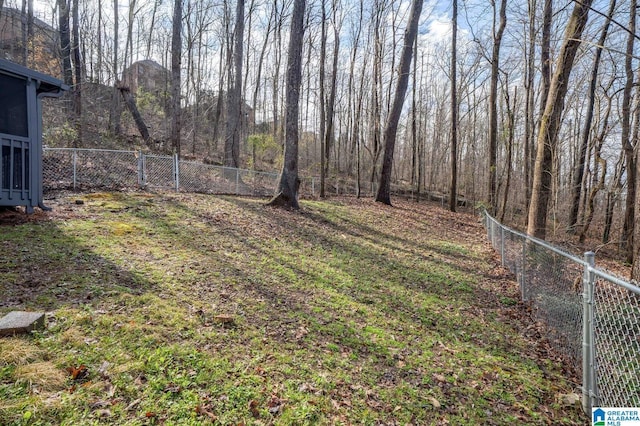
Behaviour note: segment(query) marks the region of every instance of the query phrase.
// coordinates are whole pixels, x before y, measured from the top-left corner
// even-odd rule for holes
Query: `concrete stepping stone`
[[[45,325],[45,313],[37,312],[12,311],[0,319],[0,336],[8,336],[17,334],[28,333],[33,330],[40,329],[44,329]]]

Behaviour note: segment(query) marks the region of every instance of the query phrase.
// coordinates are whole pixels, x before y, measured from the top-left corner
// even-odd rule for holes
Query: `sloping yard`
[[[522,424],[577,425],[587,423],[578,405],[566,401],[578,389],[571,375],[526,322],[526,309],[518,304],[516,284],[498,267],[477,216],[447,213],[438,206],[398,201],[392,209],[367,200],[341,199],[302,202],[301,213],[265,208],[262,200],[189,194],[99,193],[60,195],[50,202],[56,210],[27,217],[13,213],[0,214],[0,313],[16,310],[47,310],[48,329],[32,336],[0,338],[0,424],[160,424],[283,425],[324,424],[503,425]]]

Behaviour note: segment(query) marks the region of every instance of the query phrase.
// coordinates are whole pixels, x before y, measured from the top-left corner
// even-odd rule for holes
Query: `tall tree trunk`
[[[98,10],[98,15],[97,19],[98,25],[97,29],[96,42],[97,55],[96,62],[95,78],[98,83],[104,83],[102,71],[103,52],[102,37],[103,27],[102,20],[102,0],[98,0],[97,6]]]
[[[457,15],[457,0],[453,0],[452,19],[452,49],[451,56],[451,106],[451,153],[450,162],[451,164],[449,210],[455,213],[457,205],[457,150],[458,138],[457,134],[458,118],[457,83]]]
[[[605,210],[605,217],[603,234],[602,239],[602,244],[607,244],[610,239],[610,234],[613,221],[614,208],[617,201],[622,190],[622,178],[625,173],[624,151],[622,151],[619,159],[616,165],[616,169],[613,181],[614,182],[607,194],[607,200]]]
[[[22,26],[21,30],[22,34],[22,44],[21,48],[22,58],[22,65],[29,67],[30,65],[30,44],[34,42],[34,28],[33,5],[33,0],[22,0]],[[4,3],[0,1],[0,13]],[[24,18],[26,15],[26,21]]]
[[[515,118],[516,114],[515,111],[517,104],[517,86],[514,90],[514,95],[513,106],[511,106],[509,92],[508,84],[505,84],[504,92],[505,100],[505,104],[507,111],[508,123],[507,121],[508,139],[506,142],[507,146],[506,171],[506,181],[503,194],[502,205],[500,211],[501,211],[500,222],[504,222],[506,211],[508,196],[510,189],[512,171],[513,149],[515,129]]]
[[[381,173],[380,183],[376,197],[376,201],[391,205],[390,194],[390,188],[394,151],[398,124],[403,106],[411,69],[411,63],[413,52],[414,41],[417,35],[418,25],[423,3],[423,0],[413,0],[409,17],[409,23],[404,35],[402,54],[400,61],[398,72],[398,81],[395,94],[384,133],[384,139],[385,143],[383,161]]]
[[[378,162],[380,151],[380,129],[381,113],[382,69],[382,43],[380,31],[382,26],[382,13],[384,9],[384,4],[379,0],[375,0],[375,12],[373,17],[374,37],[373,43],[374,45],[372,86],[371,97],[371,113],[369,125],[370,125],[370,138],[372,147],[369,151],[371,156],[371,169],[370,182],[372,186],[376,179],[378,171]]]
[[[321,24],[319,70],[319,121],[320,157],[321,162],[320,167],[320,197],[323,198],[326,196],[326,168],[325,164],[326,160],[326,156],[324,155],[325,149],[326,113],[325,90],[325,81],[326,43],[326,4],[325,0],[321,0]]]
[[[213,128],[211,139],[213,146],[209,150],[217,154],[218,144],[218,140],[220,132],[220,120],[222,116],[224,97],[224,86],[226,70],[226,63],[224,49],[219,49],[218,74],[219,75],[217,96],[215,100],[215,106],[212,126]],[[223,41],[224,37],[221,37],[221,44]],[[213,154],[209,151],[209,155]]]
[[[73,86],[73,73],[71,59],[71,43],[69,23],[69,6],[65,0],[57,0],[59,17],[59,26],[60,44],[62,60],[62,70],[64,83],[70,86]]]
[[[417,36],[414,41],[414,50],[416,53],[416,57],[413,62],[412,78],[411,111],[411,120],[410,124],[411,128],[411,173],[410,182],[412,187],[417,185],[417,196],[416,200],[419,201],[419,195],[420,188],[419,183],[416,182],[417,176],[418,145],[417,130],[417,88],[418,84],[417,79]]]
[[[528,0],[528,13],[529,17],[528,30],[528,37],[529,37],[527,50],[525,87],[526,91],[525,110],[524,161],[525,195],[525,209],[528,210],[531,196],[532,184],[532,172],[534,168],[534,158],[533,153],[535,149],[535,125],[534,112],[535,98],[534,94],[535,60],[535,20],[536,0]]]
[[[242,73],[243,51],[244,27],[244,0],[237,0],[236,9],[236,21],[234,33],[233,62],[233,73],[230,69],[230,77],[228,82],[229,88],[227,99],[226,121],[225,144],[225,159],[224,164],[228,167],[238,168],[240,164],[239,153],[242,118]]]
[[[622,141],[622,145],[625,155],[627,175],[627,192],[625,208],[624,223],[621,238],[621,248],[626,251],[626,259],[629,264],[633,261],[633,242],[635,211],[636,183],[636,168],[635,147],[631,140],[631,97],[634,81],[633,69],[632,65],[634,48],[636,26],[637,0],[630,0],[630,15],[628,28],[629,34],[627,40],[625,63],[625,72],[626,78],[623,92],[621,137]]]
[[[596,53],[591,73],[589,91],[588,95],[589,99],[585,116],[585,123],[582,131],[581,144],[579,150],[578,162],[575,167],[572,189],[572,203],[569,218],[568,231],[575,234],[577,222],[584,175],[586,164],[586,154],[589,143],[589,136],[591,132],[591,127],[595,103],[595,95],[598,77],[598,73],[602,50],[607,37],[608,31],[616,5],[616,0],[612,0],[610,4],[610,8],[598,42],[596,46]]]
[[[497,30],[494,34],[493,46],[491,60],[491,75],[489,99],[490,106],[489,127],[489,185],[488,192],[489,198],[488,203],[491,209],[491,214],[497,214],[497,208],[496,178],[497,174],[497,138],[498,114],[497,109],[500,49],[502,38],[506,24],[506,0],[501,0],[500,10],[499,14],[500,18],[500,22]],[[494,9],[494,29],[495,27],[495,1],[493,1]]]
[[[275,11],[272,9],[264,36],[264,41],[261,50],[259,58],[258,63],[255,80],[255,84],[252,101],[252,108],[254,112],[256,111],[259,92],[260,88],[260,84],[262,81],[262,71],[264,60],[268,46],[269,36],[271,32],[272,26],[275,19]]]
[[[171,60],[171,144],[174,153],[180,155],[181,143],[180,139],[181,127],[181,101],[180,97],[181,91],[181,66],[182,44],[182,0],[175,0],[174,5],[172,29]]]
[[[155,0],[152,12],[151,18],[148,29],[149,33],[148,34],[146,52],[145,58],[147,59],[151,58],[151,52],[153,35],[153,31],[155,26],[156,18],[158,7],[162,0]]]
[[[74,109],[75,115],[77,136],[74,142],[75,147],[82,142],[83,134],[82,100],[82,92],[84,76],[82,71],[84,67],[82,61],[80,49],[79,14],[79,0],[72,0],[72,9],[73,23],[72,28],[73,40],[72,49],[75,80],[75,84],[73,92],[74,100]]]
[[[551,192],[552,162],[552,153],[556,150],[558,132],[570,75],[576,53],[581,42],[581,35],[588,19],[588,12],[593,0],[584,0],[580,3],[575,3],[573,10],[566,28],[556,70],[554,72],[544,112],[541,118],[540,127],[537,142],[537,149],[532,196],[528,217],[527,233],[539,238],[545,238],[548,204]]]
[[[324,147],[325,165],[325,175],[328,175],[330,160],[330,153],[333,145],[334,137],[334,116],[337,81],[338,65],[340,42],[340,34],[337,19],[336,2],[334,0],[333,4],[334,36],[334,44],[332,70],[330,88],[330,93],[326,103],[327,113],[327,121],[326,126]]]
[[[302,48],[304,37],[304,30],[305,0],[294,0],[294,6],[290,34],[286,80],[285,150],[284,155],[284,160],[276,194],[267,205],[278,206],[295,209],[299,209],[298,196],[300,181],[298,177],[298,148],[299,136],[298,132],[299,100],[302,71]]]
[[[114,0],[113,3],[114,7],[113,14],[114,23],[113,34],[114,38],[113,45],[113,66],[112,71],[113,83],[112,100],[111,104],[109,125],[111,134],[118,137],[122,132],[121,128],[120,111],[120,105],[119,107],[120,97],[118,87],[118,57],[119,47],[118,49],[119,41],[118,43],[119,27],[118,0]]]
[[[544,114],[551,84],[551,77],[552,73],[550,52],[551,48],[551,31],[553,11],[553,4],[552,0],[544,0],[542,31],[540,64],[541,70],[541,90],[540,109],[539,114],[541,119]]]
[[[598,138],[594,148],[594,158],[595,162],[594,173],[594,181],[595,185],[592,187],[588,197],[586,207],[587,213],[585,217],[584,223],[579,236],[579,242],[584,243],[586,236],[595,212],[595,200],[596,196],[600,190],[604,189],[605,181],[607,170],[607,164],[606,160],[602,158],[601,153],[602,147],[607,131],[607,125],[610,106],[608,111],[607,111],[602,130],[600,135]],[[597,178],[598,169],[601,169],[600,178]]]

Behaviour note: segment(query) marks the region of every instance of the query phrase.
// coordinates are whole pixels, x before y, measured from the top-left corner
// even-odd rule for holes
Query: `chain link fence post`
[[[73,175],[73,190],[75,191],[77,188],[77,151],[75,148],[72,152]]]
[[[523,302],[528,302],[527,287],[527,276],[526,272],[527,262],[527,240],[523,238],[522,249],[522,262],[521,275],[520,284],[521,294],[521,298]]]
[[[500,250],[501,262],[501,266],[504,267],[505,265],[505,240],[504,242],[505,235],[505,231],[504,226],[500,225],[501,233],[501,241]]]
[[[593,321],[593,301],[595,277],[591,270],[595,264],[595,253],[587,251],[584,255],[585,264],[583,278],[583,326],[582,371],[582,406],[585,413],[590,414],[595,401],[595,365],[593,331],[594,326]]]
[[[144,188],[145,184],[144,173],[144,155],[141,149],[138,153],[138,185],[142,188]]]
[[[173,169],[174,167],[174,172],[175,192],[179,192],[180,185],[179,168],[179,158],[178,154],[174,154],[174,164]]]
[[[236,195],[240,195],[240,186],[239,188],[240,182],[240,171],[237,167],[236,169],[235,184],[235,191]]]

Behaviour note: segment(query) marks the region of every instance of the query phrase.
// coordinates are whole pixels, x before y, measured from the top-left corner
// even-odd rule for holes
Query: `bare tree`
[[[505,163],[506,173],[506,178],[503,195],[502,204],[500,210],[500,221],[504,222],[508,197],[510,191],[510,187],[512,174],[513,148],[514,140],[516,115],[515,111],[517,103],[517,87],[514,89],[513,104],[511,104],[509,90],[508,81],[504,83],[504,96],[507,119],[506,125],[504,126],[508,136],[506,141],[506,147],[507,151]]]
[[[174,0],[174,7],[172,29],[173,27],[171,50],[171,142],[174,152],[179,155],[181,146],[180,138],[181,126],[181,101],[180,97],[181,91],[181,66],[182,44],[182,0]]]
[[[525,203],[525,208],[528,209],[531,196],[532,180],[532,173],[534,166],[534,155],[533,155],[535,140],[535,125],[534,112],[535,100],[534,89],[535,67],[535,18],[536,0],[528,0],[528,6],[527,10],[528,14],[528,32],[524,33],[529,37],[526,51],[525,88],[526,92],[525,109],[525,117],[524,154],[524,165]]]
[[[79,22],[79,0],[72,0],[72,9],[73,23],[72,27],[73,41],[71,48],[73,59],[75,83],[73,91],[74,101],[74,109],[76,124],[77,136],[74,141],[75,147],[82,141],[83,129],[82,104],[83,72],[83,61],[80,50],[81,40],[80,41]]]
[[[588,97],[588,105],[585,114],[585,122],[583,127],[578,159],[575,169],[572,190],[572,201],[568,224],[568,232],[575,233],[578,218],[584,175],[586,164],[586,154],[589,143],[589,136],[591,132],[596,95],[596,89],[602,50],[605,42],[616,5],[616,0],[611,0],[609,12],[605,22],[598,42],[596,46],[596,52],[591,73]]]
[[[490,107],[489,126],[489,187],[488,191],[489,197],[489,205],[492,211],[492,214],[496,214],[497,210],[496,176],[497,176],[497,128],[498,124],[497,115],[497,99],[499,72],[499,67],[500,49],[503,35],[506,25],[506,0],[501,0],[499,16],[500,20],[497,30],[495,30],[495,0],[491,0],[494,10],[494,29],[493,44],[491,60],[491,76],[489,98]]]
[[[118,71],[118,54],[119,50],[118,46],[119,42],[119,23],[118,0],[114,0],[113,3],[113,37],[113,62],[112,66],[113,86],[109,125],[110,131],[112,135],[120,135],[122,131],[121,128],[120,114],[119,99],[120,98],[119,91],[117,87]]]
[[[457,80],[457,20],[458,16],[457,7],[458,9],[457,0],[453,0],[452,14],[451,69],[451,122],[451,150],[450,159],[451,157],[450,184],[449,210],[455,213],[457,205],[457,153],[458,137],[457,133],[458,119]]]
[[[621,247],[626,250],[626,259],[630,264],[633,260],[633,239],[635,215],[636,179],[636,160],[635,147],[631,139],[631,96],[634,83],[633,69],[632,64],[633,58],[636,26],[637,6],[637,0],[631,0],[629,5],[630,9],[628,29],[629,32],[627,40],[625,63],[625,85],[623,90],[621,135],[622,145],[625,155],[627,175],[627,193],[623,228],[621,238]]]
[[[71,61],[71,43],[69,23],[70,19],[69,14],[70,13],[69,6],[65,0],[57,0],[59,19],[59,24],[60,44],[62,59],[62,71],[64,83],[72,87],[73,83],[73,73]]]
[[[233,54],[233,71],[229,68],[229,77],[228,81],[229,89],[227,95],[226,123],[225,142],[224,148],[225,152],[224,161],[225,166],[237,168],[240,164],[239,152],[242,120],[242,73],[244,26],[244,8],[245,4],[244,0],[237,0],[236,11],[236,21],[233,35],[234,39]]]
[[[423,3],[423,0],[413,0],[409,19],[409,23],[404,35],[402,55],[400,61],[398,72],[398,81],[395,94],[384,133],[385,146],[381,174],[380,183],[375,200],[391,206],[390,193],[391,176],[398,123],[403,106],[411,69],[411,63],[413,52],[414,41],[417,35],[418,25]]]
[[[324,156],[325,176],[328,174],[329,168],[330,153],[333,145],[334,133],[335,106],[337,85],[338,63],[340,47],[340,28],[341,24],[338,21],[337,10],[338,0],[332,0],[332,16],[334,32],[334,37],[333,56],[329,97],[326,102],[327,118],[324,145]]]
[[[299,139],[298,128],[300,87],[302,74],[302,48],[304,37],[305,0],[294,0],[294,7],[291,22],[286,80],[286,105],[285,128],[285,143],[284,160],[276,194],[267,205],[299,209],[298,196],[300,181],[298,177],[298,149]]]
[[[321,0],[321,22],[319,70],[319,133],[321,157],[320,170],[320,197],[323,198],[326,196],[326,190],[325,186],[326,182],[326,167],[325,163],[328,158],[324,155],[325,149],[326,115],[325,84],[325,80],[326,44],[327,39],[326,34],[326,23],[327,19],[326,14],[326,0]]]
[[[532,195],[528,215],[527,233],[540,238],[544,238],[546,234],[546,227],[548,203],[551,191],[552,162],[551,153],[556,149],[558,132],[570,75],[578,48],[581,42],[581,35],[588,19],[588,15],[592,0],[584,0],[580,2],[576,2],[566,28],[556,68],[554,72],[544,112],[541,118],[539,134],[537,140],[537,151],[534,175]]]

